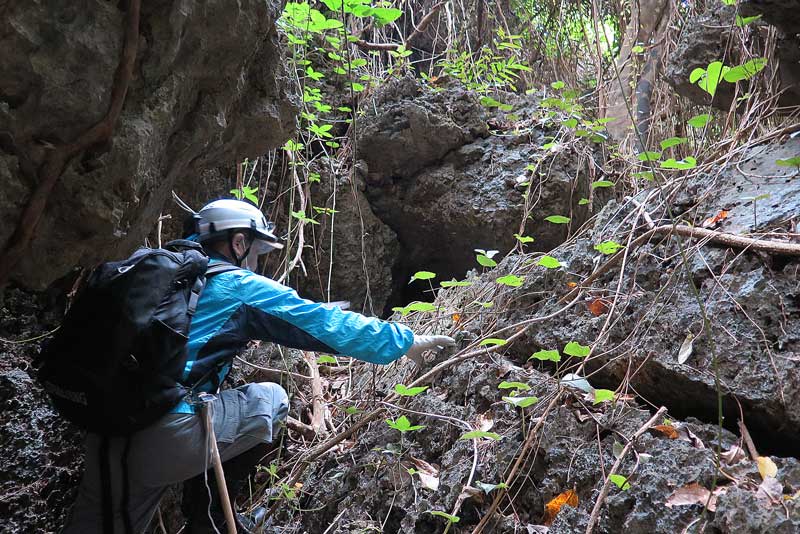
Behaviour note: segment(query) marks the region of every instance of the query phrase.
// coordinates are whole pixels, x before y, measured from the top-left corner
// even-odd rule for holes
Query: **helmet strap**
[[[233,244],[233,239],[237,231],[230,231],[228,235],[228,245],[230,253],[234,263],[237,267],[241,267],[243,262],[248,255],[252,247],[253,240],[249,240],[249,242],[242,256],[240,258],[236,253]]]

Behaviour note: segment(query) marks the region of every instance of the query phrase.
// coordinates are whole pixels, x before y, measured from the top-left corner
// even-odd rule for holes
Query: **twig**
[[[756,448],[751,436],[743,420],[738,420],[738,424],[743,440],[750,455],[753,461],[757,461],[759,455]]]
[[[416,40],[427,28],[431,23],[439,11],[449,0],[445,0],[433,6],[430,11],[422,19],[418,25],[408,38],[407,37],[402,45],[407,51],[414,40]],[[360,48],[367,50],[393,51],[399,49],[401,45],[396,43],[378,43],[368,42],[360,38],[355,44]]]
[[[312,411],[311,426],[316,434],[321,435],[327,434],[325,423],[325,414],[326,408],[323,395],[322,384],[316,359],[313,352],[303,352],[303,358],[309,368],[311,378],[312,400]]]
[[[252,363],[236,355],[236,359],[242,363],[259,370],[265,374],[268,379],[278,382],[285,376],[288,376],[297,381],[302,382],[312,382],[312,377],[284,370],[260,366]]]
[[[316,432],[311,426],[304,423],[290,416],[286,420],[286,424],[289,429],[296,432],[300,434],[304,437],[309,440],[313,440],[316,436]]]
[[[658,421],[667,411],[666,407],[661,406],[658,410],[631,438],[619,455],[617,459],[608,473],[592,511],[586,529],[585,534],[591,534],[595,524],[598,520],[601,508],[610,488],[611,480],[611,476],[617,473],[625,457],[633,446],[636,440]]]
[[[49,151],[38,173],[38,184],[21,215],[13,234],[7,243],[0,259],[0,286],[5,285],[12,271],[24,255],[43,215],[49,196],[68,163],[79,153],[91,147],[107,141],[111,138],[115,124],[121,112],[132,75],[138,47],[140,12],[141,0],[131,0],[128,5],[127,24],[120,60],[114,75],[109,108],[104,118],[71,142],[57,146]]]

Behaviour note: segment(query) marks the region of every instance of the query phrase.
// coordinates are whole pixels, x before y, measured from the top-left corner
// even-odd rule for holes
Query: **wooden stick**
[[[226,526],[228,534],[237,534],[237,530],[232,507],[225,480],[224,472],[219,454],[216,438],[212,422],[211,411],[211,402],[204,402],[201,408],[201,412],[205,425],[207,434],[207,438],[210,442],[211,456],[218,488],[218,493],[222,506],[226,522]]]
[[[316,434],[320,435],[327,434],[327,430],[325,426],[325,414],[326,408],[323,395],[322,383],[314,352],[304,352],[303,357],[309,368],[311,376],[312,402],[312,417],[311,426]]]
[[[449,0],[444,0],[433,6],[429,12],[422,19],[420,23],[405,41],[402,46],[407,50],[414,40],[416,40],[427,28],[433,20],[439,11]],[[378,43],[368,42],[362,39],[358,39],[355,44],[360,48],[368,50],[376,50],[387,51],[396,50],[402,45],[395,43]]]
[[[632,437],[623,449],[607,475],[602,488],[591,513],[585,534],[591,534],[595,524],[598,520],[601,508],[610,488],[611,480],[611,476],[617,473],[623,460],[630,450],[637,439],[656,423],[667,412],[667,408],[662,405],[652,418],[647,421]]]
[[[753,461],[757,461],[759,455],[756,448],[751,436],[743,420],[739,419],[738,422],[739,429],[748,452],[750,455]]]

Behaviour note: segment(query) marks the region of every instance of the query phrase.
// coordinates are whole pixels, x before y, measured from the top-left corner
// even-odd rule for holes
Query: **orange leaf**
[[[730,211],[726,210],[721,210],[715,215],[707,219],[702,223],[702,227],[706,228],[711,227],[716,225],[728,217]]]
[[[545,506],[544,525],[548,526],[552,524],[560,510],[565,504],[573,507],[577,507],[579,502],[577,494],[572,490],[568,490],[551,499]]]
[[[457,325],[460,323],[461,323],[462,317],[460,313],[453,313],[452,316],[453,323]]]
[[[678,431],[674,426],[670,425],[665,425],[654,425],[651,429],[670,439],[678,439]]]
[[[596,316],[604,315],[603,314],[609,311],[609,303],[606,299],[600,298],[590,300],[587,304],[587,307],[592,314]]]
[[[573,281],[569,281],[571,282],[567,282],[567,284],[566,284],[568,288],[573,288],[577,287],[577,283]]]

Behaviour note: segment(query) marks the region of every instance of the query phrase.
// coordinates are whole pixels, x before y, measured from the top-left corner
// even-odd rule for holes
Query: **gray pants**
[[[129,481],[129,500],[128,509],[134,532],[140,533],[147,527],[163,494],[169,485],[187,480],[202,473],[212,466],[201,416],[189,414],[168,414],[156,423],[132,436],[127,461]],[[281,386],[271,383],[258,383],[222,391],[212,403],[213,423],[221,459],[226,461],[260,444],[270,443],[277,434],[288,413],[288,396]],[[85,443],[85,469],[77,499],[62,534],[103,533],[102,487],[100,473],[100,449],[102,438],[95,434],[88,434]],[[115,532],[124,533],[121,505],[123,492],[121,460],[126,438],[110,438],[110,472]]]

